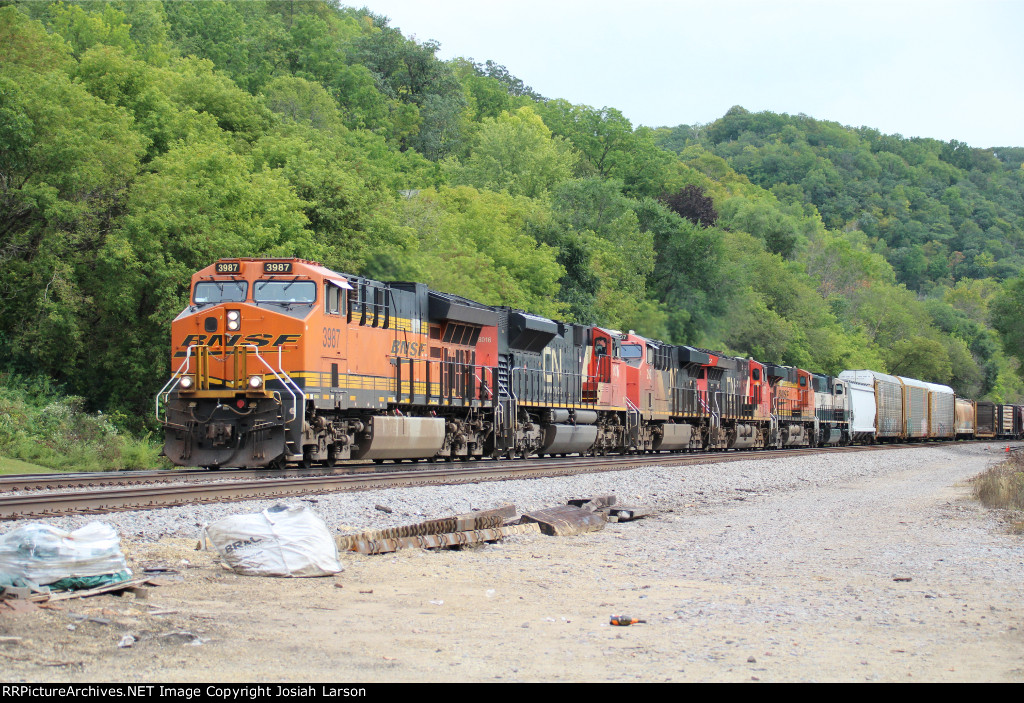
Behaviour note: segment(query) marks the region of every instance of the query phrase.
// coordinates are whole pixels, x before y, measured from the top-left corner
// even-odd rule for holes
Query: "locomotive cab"
[[[483,412],[492,404],[498,387],[496,313],[480,303],[433,291],[419,283],[388,283],[339,274],[314,262],[297,259],[234,259],[219,261],[193,275],[189,306],[172,322],[173,375],[157,397],[157,414],[165,429],[165,453],[175,464],[193,466],[280,467],[289,462],[333,464],[342,459],[410,460],[483,455],[494,424]]]
[[[308,350],[307,320],[319,312],[338,312],[344,307],[345,293],[351,288],[346,280],[312,262],[300,260],[221,260],[192,276],[189,306],[172,322],[172,376],[157,398],[157,413],[165,428],[165,453],[174,464],[215,467],[280,465],[285,460],[301,459],[308,375],[301,373]]]

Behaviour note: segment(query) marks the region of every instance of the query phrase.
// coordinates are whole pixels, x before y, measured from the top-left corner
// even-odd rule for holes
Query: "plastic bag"
[[[237,573],[249,575],[291,577],[305,577],[326,576],[342,571],[336,544],[324,521],[304,504],[278,504],[258,514],[246,514],[229,517],[207,525],[203,530],[203,544],[208,538],[225,562]]]
[[[0,537],[0,582],[46,585],[68,579],[80,579],[94,577],[110,577],[104,582],[112,583],[128,579],[131,575],[120,547],[119,535],[111,525],[100,522],[93,522],[69,533],[47,524],[35,523],[23,525]]]

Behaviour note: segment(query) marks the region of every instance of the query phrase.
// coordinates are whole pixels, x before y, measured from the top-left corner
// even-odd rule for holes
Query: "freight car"
[[[973,439],[975,435],[975,405],[973,401],[962,398],[955,398],[955,435],[956,439]]]
[[[996,436],[996,423],[997,419],[996,408],[996,404],[988,401],[979,401],[975,403],[975,438],[994,439]]]
[[[1024,434],[1022,431],[1022,413],[1024,410],[1021,406],[1006,404],[996,404],[996,434],[997,438],[1006,439],[1020,439]]]
[[[189,304],[172,323],[172,375],[155,400],[165,435],[164,452],[174,464],[213,467],[280,467],[289,462],[331,464],[343,460],[466,460],[487,457],[800,447],[960,435],[959,406],[953,411],[951,389],[869,371],[845,371],[837,378],[693,347],[666,344],[627,331],[556,321],[511,308],[489,306],[416,283],[387,283],[339,273],[307,260],[237,258],[218,261],[192,275]],[[1024,422],[1010,410],[1008,427]]]

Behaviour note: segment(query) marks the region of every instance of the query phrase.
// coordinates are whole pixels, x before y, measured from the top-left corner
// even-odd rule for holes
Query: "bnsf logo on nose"
[[[179,346],[186,347],[194,345],[201,346],[207,346],[222,345],[230,347],[240,344],[250,344],[258,347],[267,346],[280,346],[295,343],[301,338],[302,334],[282,334],[272,341],[274,335],[268,334],[251,334],[244,337],[240,335],[226,335],[216,334],[209,336],[202,334],[189,334]]]
[[[426,353],[426,344],[420,343],[410,343],[407,341],[394,340],[392,346],[391,353],[395,355],[412,356],[418,356]]]

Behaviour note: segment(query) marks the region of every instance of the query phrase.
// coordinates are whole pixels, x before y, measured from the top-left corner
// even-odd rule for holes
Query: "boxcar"
[[[980,438],[994,438],[996,435],[996,424],[997,416],[995,403],[987,401],[979,401],[975,403],[975,432],[974,436]]]
[[[996,431],[997,437],[1004,438],[1012,438],[1014,435],[1014,406],[1007,404],[996,404]]]
[[[938,384],[927,383],[929,394],[929,430],[928,437],[935,439],[953,439],[956,433],[955,410],[955,397],[954,392],[950,387]]]
[[[955,398],[955,435],[957,439],[969,439],[974,437],[975,433],[975,411],[974,402],[968,399],[962,398]]]
[[[919,380],[903,377],[897,377],[901,384],[903,400],[903,413],[904,435],[905,439],[921,439],[929,436],[929,390],[927,384]]]
[[[880,441],[894,441],[905,437],[906,428],[903,407],[903,385],[897,377],[869,370],[845,370],[838,376],[845,381],[853,381],[872,385],[875,390],[876,409],[875,424],[875,438]]]
[[[876,408],[875,389],[873,384],[860,382],[846,379],[850,406],[852,413],[850,424],[851,440],[858,443],[874,443],[876,434]]]

